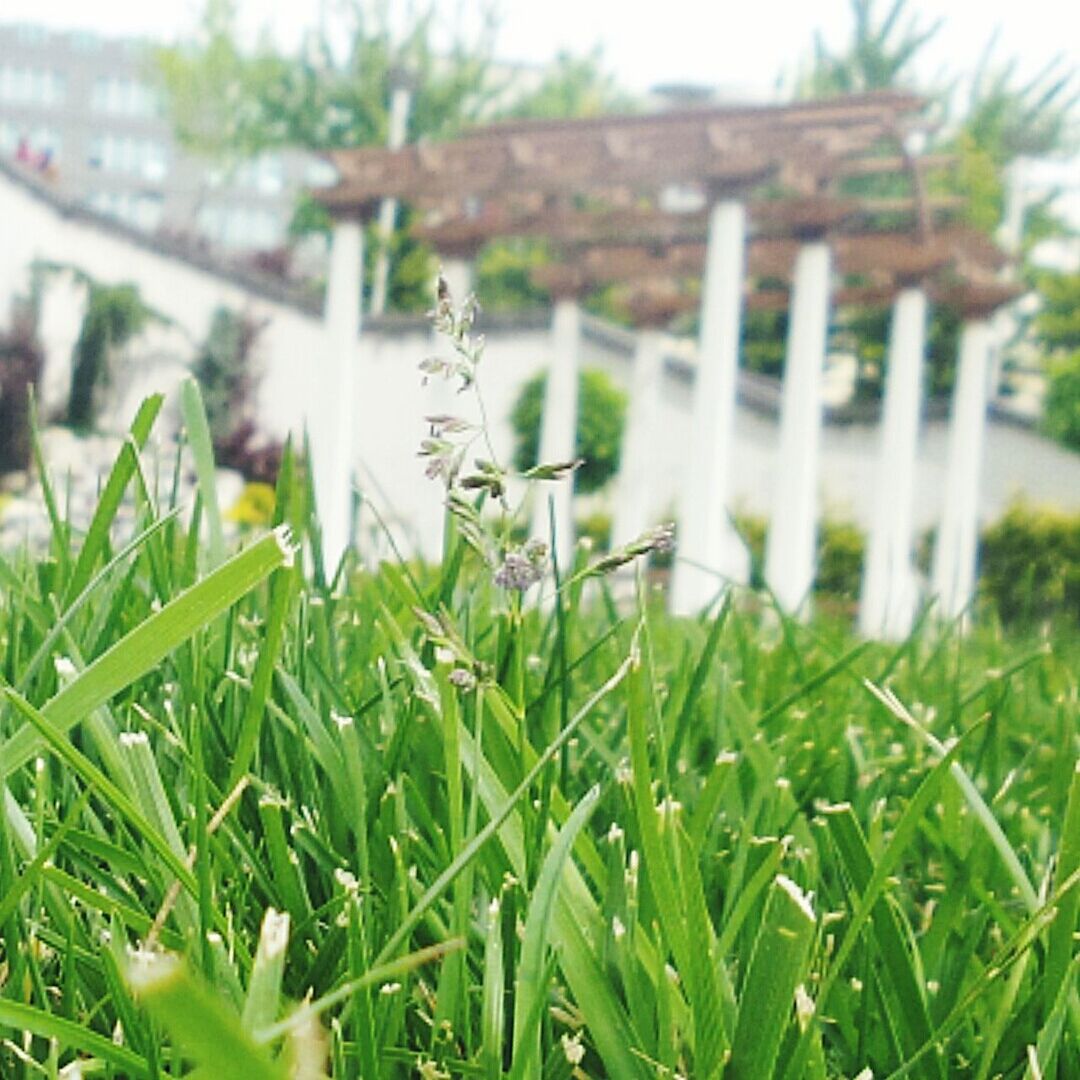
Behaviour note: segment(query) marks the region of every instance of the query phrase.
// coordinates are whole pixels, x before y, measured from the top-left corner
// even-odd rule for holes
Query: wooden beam
[[[686,180],[715,185],[747,185],[759,182],[784,163],[816,174],[837,172],[845,158],[865,153],[882,140],[896,141],[899,119],[921,108],[921,100],[905,94],[877,94],[833,101],[736,109],[693,110],[685,113],[496,125],[453,141],[392,150],[370,147],[333,152],[332,158],[342,178],[336,187],[315,192],[315,197],[333,212],[342,212],[387,196],[415,203],[528,189],[549,192],[578,192],[616,187],[655,187]]]

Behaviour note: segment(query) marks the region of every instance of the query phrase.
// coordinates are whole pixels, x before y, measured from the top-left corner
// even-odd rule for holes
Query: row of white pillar
[[[688,452],[679,508],[679,549],[672,580],[671,607],[677,614],[692,615],[713,602],[729,584],[748,581],[749,557],[730,520],[727,494],[732,458],[746,242],[746,208],[735,199],[716,202],[710,216],[698,360]],[[831,267],[828,243],[813,239],[802,246],[795,265],[775,483],[764,570],[766,582],[782,608],[798,615],[809,611],[820,513],[818,491],[823,405],[822,386],[828,339]],[[913,562],[915,479],[928,301],[922,288],[901,289],[893,308],[874,511],[868,538],[858,625],[865,635],[900,640],[910,632],[920,601],[920,590]],[[331,354],[325,423],[310,432],[316,464],[315,482],[327,561],[333,565],[350,544],[353,451],[350,433],[363,419],[353,416],[363,238],[360,222],[342,221],[335,224],[325,313]],[[978,318],[963,325],[950,432],[944,509],[938,530],[930,588],[942,617],[957,618],[967,609],[975,586],[979,473],[993,338],[988,322]],[[638,336],[613,525],[613,543],[623,544],[648,528],[654,442],[658,439],[665,338],[659,330],[646,327]],[[552,350],[540,439],[540,460],[552,462],[574,458],[582,314],[574,299],[564,297],[554,304]],[[552,485],[553,515],[546,500],[537,500],[532,535],[549,536],[561,567],[571,565],[575,541],[571,484]],[[460,299],[467,290],[467,275],[454,264]]]
[[[732,458],[746,238],[745,208],[736,200],[721,200],[711,210],[690,440],[679,507],[679,543],[671,590],[671,607],[677,614],[693,615],[715,601],[731,583],[747,582],[750,558],[730,519],[727,495]],[[816,570],[824,370],[828,343],[831,265],[828,243],[813,239],[802,246],[795,264],[775,482],[764,568],[765,581],[783,610],[806,615]],[[911,631],[922,593],[914,563],[916,476],[926,339],[927,295],[919,286],[900,290],[893,307],[873,516],[868,536],[859,618],[859,628],[867,636],[901,640]],[[988,323],[979,317],[963,324],[950,432],[944,507],[936,541],[929,592],[941,617],[955,620],[966,613],[975,587],[979,477],[993,337]],[[659,400],[665,337],[650,327],[639,333],[631,383],[631,398],[613,519],[613,543],[623,544],[649,527],[652,450],[659,437]],[[557,302],[553,323],[553,349],[541,439],[541,460],[565,460],[574,454],[580,340],[579,309],[572,299]],[[563,566],[573,555],[572,495],[567,485],[555,497],[555,545]],[[533,534],[548,535],[547,503],[534,514]]]

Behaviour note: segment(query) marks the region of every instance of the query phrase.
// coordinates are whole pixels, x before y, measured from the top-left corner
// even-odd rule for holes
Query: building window
[[[76,50],[83,52],[89,52],[96,51],[100,46],[100,38],[94,33],[90,31],[81,30],[70,33],[70,40],[72,47]]]
[[[107,171],[141,176],[145,179],[158,181],[164,178],[167,170],[167,150],[165,145],[159,141],[107,133],[93,137],[88,163],[93,167]]]
[[[139,193],[108,191],[99,191],[91,192],[88,202],[93,209],[102,214],[144,231],[153,232],[160,226],[163,206],[162,196],[151,193]]]
[[[45,42],[47,38],[47,32],[44,27],[32,24],[19,24],[16,29],[17,40],[23,45],[39,45]]]
[[[159,101],[157,95],[153,89],[132,78],[117,76],[100,76],[95,80],[91,95],[91,106],[96,111],[109,114],[136,117],[153,117],[159,112]]]
[[[16,103],[52,106],[63,102],[66,95],[66,77],[60,72],[39,68],[5,65],[0,67],[0,100]]]
[[[237,168],[233,178],[233,186],[240,189],[252,190],[265,195],[279,194],[284,189],[284,164],[280,154],[272,153],[266,153],[243,162]]]
[[[197,223],[200,232],[213,243],[224,248],[238,250],[266,250],[277,246],[283,241],[283,223],[278,215],[267,209],[249,206],[235,206],[207,205],[200,210]]]

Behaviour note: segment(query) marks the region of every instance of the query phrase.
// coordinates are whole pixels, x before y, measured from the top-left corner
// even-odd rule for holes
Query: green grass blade
[[[501,1080],[505,1023],[505,981],[500,904],[497,899],[492,901],[487,913],[487,928],[485,941],[483,982],[481,1064],[486,1080]]]
[[[807,959],[817,926],[815,915],[805,894],[785,875],[778,875],[769,892],[763,920],[755,942],[741,998],[731,1057],[725,1076],[729,1080],[767,1080],[773,1075],[784,1032],[793,1016],[796,989],[806,979]]]
[[[1074,888],[1058,900],[1056,917],[1048,933],[1045,985],[1045,992],[1048,1003],[1056,1001],[1074,954],[1074,937],[1080,900],[1080,890]],[[1080,867],[1080,760],[1074,768],[1069,790],[1054,876],[1055,887],[1059,889]]]
[[[127,980],[137,998],[170,1035],[187,1057],[208,1073],[236,1080],[288,1080],[283,1067],[275,1064],[266,1049],[251,1039],[221,998],[188,971],[180,960],[169,956],[140,955],[132,961],[127,974]]]
[[[143,622],[93,662],[43,707],[42,714],[59,732],[66,732],[99,706],[158,664],[166,655],[223,612],[293,556],[289,531],[281,527],[240,553]],[[43,743],[40,733],[26,724],[0,745],[0,781],[7,778],[37,753]]]
[[[537,1013],[534,1027],[527,1026],[537,1000],[547,996],[547,986],[542,981],[545,953],[549,939],[549,925],[564,866],[578,834],[595,811],[601,790],[595,786],[582,798],[561,830],[543,862],[536,886],[530,900],[516,982],[512,1075],[527,1080],[539,1080],[541,1069],[540,1052],[539,1009]]]
[[[162,395],[156,394],[145,399],[140,407],[99,498],[83,544],[67,585],[63,607],[70,606],[90,582],[96,562],[108,543],[110,530],[126,489],[137,469],[139,453],[145,445],[164,400]]]
[[[281,1002],[281,988],[289,934],[289,917],[287,913],[279,913],[270,908],[264,916],[240,1021],[242,1029],[250,1035],[256,1031],[269,1026],[277,1020]]]
[[[213,447],[201,392],[195,378],[186,378],[181,385],[181,409],[195,465],[196,475],[209,534],[209,565],[212,570],[224,563],[226,551],[221,513],[217,496]]]
[[[31,1033],[45,1039],[55,1039],[60,1046],[73,1048],[83,1053],[90,1054],[113,1066],[126,1076],[149,1080],[151,1075],[145,1061],[125,1047],[117,1045],[109,1038],[93,1031],[84,1025],[5,998],[0,998],[0,1027],[5,1027],[20,1035]]]

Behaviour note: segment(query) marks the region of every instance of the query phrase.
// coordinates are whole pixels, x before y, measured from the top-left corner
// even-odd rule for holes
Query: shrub
[[[825,520],[819,533],[817,573],[815,580],[815,592],[848,601],[855,601],[860,594],[865,547],[865,537],[862,531],[851,522]]]
[[[578,519],[576,523],[576,534],[578,538],[587,538],[591,541],[596,552],[606,552],[610,549],[612,522],[611,514],[601,511],[595,511]]]
[[[1022,624],[1061,616],[1072,622],[1080,622],[1080,515],[1018,503],[1010,508],[1002,518],[982,534],[980,559],[980,593],[1005,625]]]
[[[31,452],[30,403],[32,390],[38,384],[43,366],[43,355],[35,339],[30,321],[26,318],[17,318],[10,332],[0,335],[0,474],[24,470],[29,467]]]
[[[142,331],[151,320],[165,321],[145,304],[136,286],[130,283],[107,285],[85,278],[88,287],[87,304],[79,337],[75,344],[68,412],[68,423],[77,430],[92,427],[99,408],[99,392],[110,384],[110,366],[114,354]]]
[[[580,373],[577,432],[575,454],[585,462],[576,474],[575,489],[582,494],[595,492],[604,486],[618,471],[620,449],[628,397],[605,372],[595,369],[586,369]],[[542,373],[527,381],[513,408],[511,420],[515,435],[514,466],[523,472],[537,464],[546,377],[546,373]]]
[[[825,519],[818,531],[817,568],[814,590],[817,595],[845,601],[855,601],[860,593],[865,546],[865,536],[855,524],[845,521]],[[738,515],[734,526],[749,550],[751,563],[750,584],[758,589],[764,585],[764,565],[768,528],[767,519],[756,515]]]
[[[1080,449],[1080,349],[1072,353],[1050,359],[1047,366],[1047,387],[1044,405],[1043,428],[1049,436],[1059,442],[1075,449]]]
[[[249,317],[220,306],[213,313],[207,337],[193,364],[193,374],[200,385],[214,447],[224,445],[250,417],[254,385],[253,350],[263,326]]]

